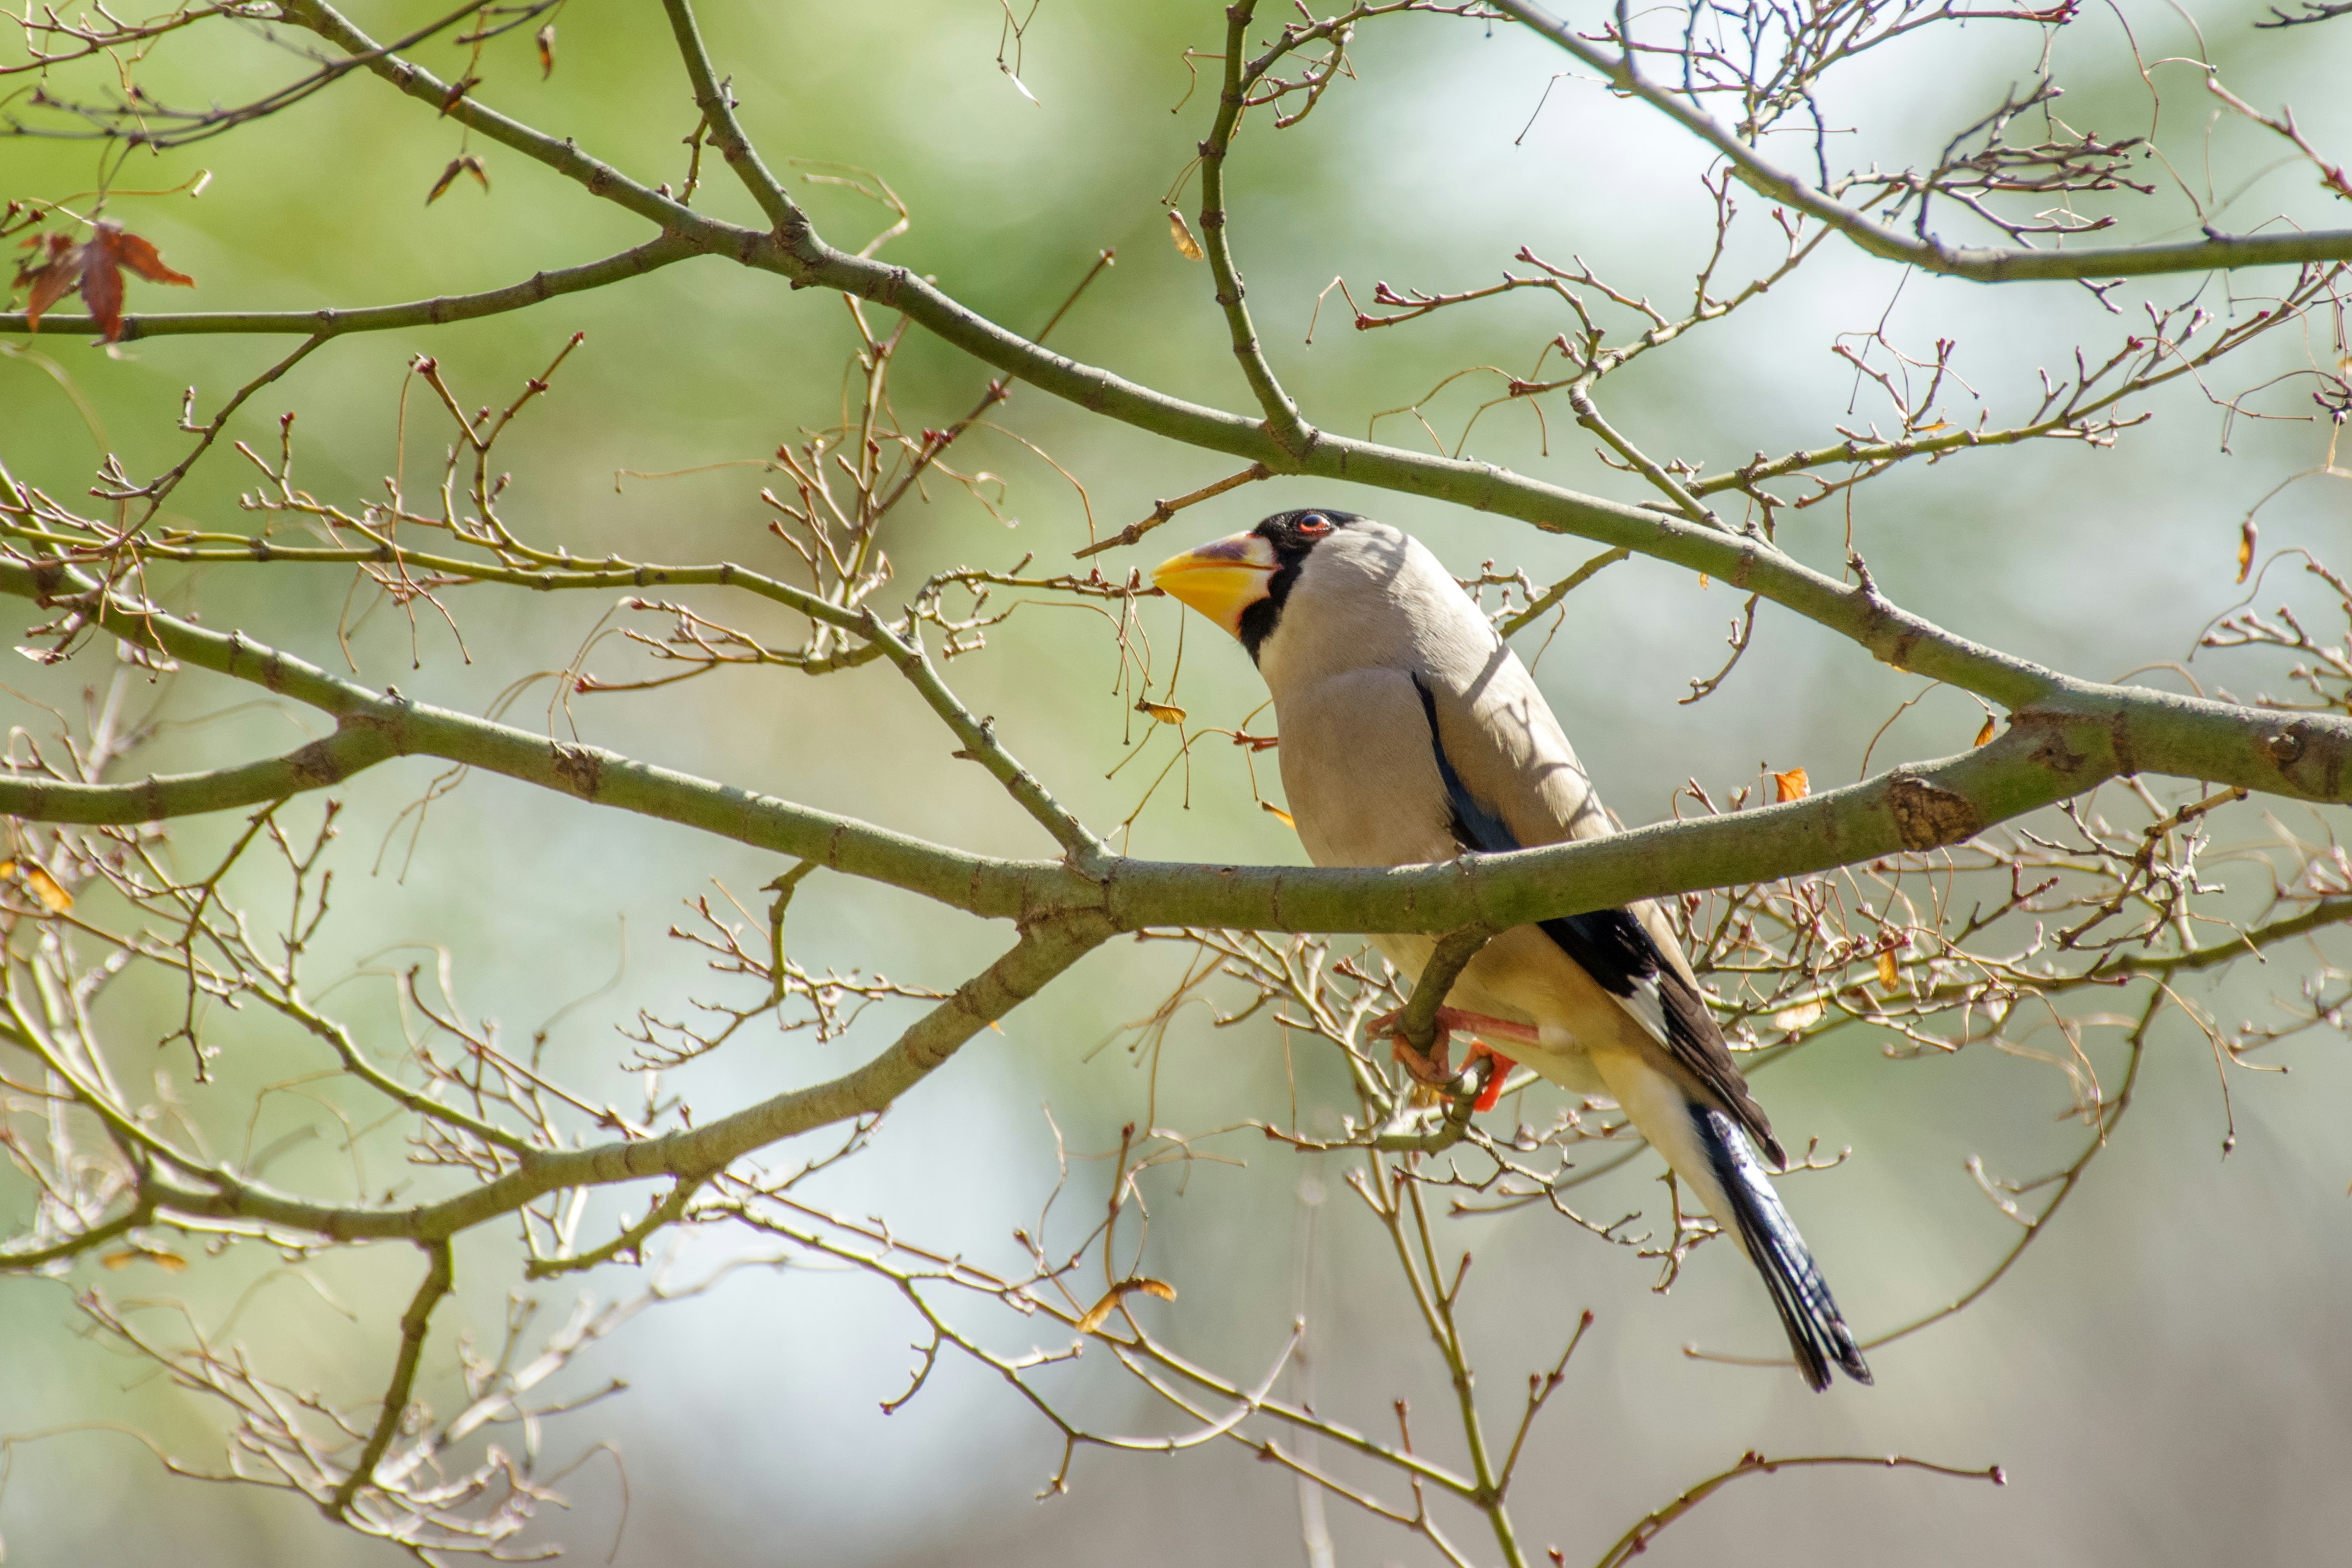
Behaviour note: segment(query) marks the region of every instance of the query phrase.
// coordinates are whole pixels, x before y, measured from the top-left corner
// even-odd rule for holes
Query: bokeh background
[[[2233,1151],[2205,1040],[2175,1019],[2159,1035],[2141,1100],[2050,1236],[1977,1308],[1872,1359],[1880,1379],[1814,1398],[1787,1374],[1693,1361],[1682,1346],[1769,1354],[1778,1344],[1749,1273],[1727,1247],[1704,1249],[1675,1289],[1553,1216],[1453,1222],[1479,1258],[1467,1307],[1497,1405],[1591,1307],[1597,1323],[1537,1434],[1516,1495],[1523,1536],[1585,1561],[1685,1485],[1755,1448],[2003,1464],[2007,1488],[1861,1470],[1748,1480],[1675,1529],[1661,1561],[2065,1563],[2336,1561],[2352,1510],[2347,1097],[2338,1035],[2314,1032],[2269,1055],[2287,1074],[2236,1074]],[[692,1300],[648,1310],[566,1376],[629,1386],[548,1426],[549,1452],[607,1444],[547,1524],[579,1559],[645,1564],[1302,1561],[1293,1483],[1237,1450],[1080,1456],[1069,1495],[1041,1503],[1059,1443],[993,1376],[954,1363],[887,1418],[917,1321],[867,1278],[805,1268],[748,1268]],[[859,164],[887,179],[913,215],[887,252],[979,310],[1034,329],[1105,246],[1118,254],[1055,346],[1188,397],[1245,405],[1202,267],[1171,247],[1161,205],[1210,110],[1186,48],[1214,48],[1219,6],[1047,0],[1001,70],[1004,13],[985,0],[899,0],[887,6],[712,5],[705,20],[751,131],[777,163]],[[1664,300],[1685,296],[1712,233],[1695,147],[1585,81],[1547,85],[1564,61],[1503,27],[1409,17],[1363,29],[1357,78],[1297,129],[1243,137],[1230,201],[1252,304],[1276,364],[1314,419],[1343,432],[1413,401],[1468,363],[1523,370],[1566,321],[1539,300],[1441,315],[1404,330],[1349,331],[1335,293],[1307,345],[1317,292],[1334,278],[1454,289],[1491,279],[1522,244]],[[403,460],[414,485],[447,436],[412,401],[404,459],[399,395],[408,358],[428,352],[473,401],[502,404],[576,329],[588,333],[503,452],[511,511],[536,539],[674,561],[784,559],[755,492],[774,476],[734,466],[665,479],[615,478],[756,459],[836,416],[852,336],[839,300],[698,261],[599,293],[433,332],[330,343],[247,409],[236,435],[274,440],[274,420],[298,409],[301,482],[355,503]],[[487,778],[437,803],[413,843],[394,819],[436,770],[408,762],[342,790],[337,910],[318,972],[357,972],[332,999],[362,1028],[399,1026],[383,972],[436,943],[460,997],[512,1038],[551,1020],[551,1059],[597,1093],[633,1094],[616,1032],[642,1009],[676,1017],[719,984],[665,931],[715,879],[748,900],[780,867],[751,852]],[[2326,426],[2224,418],[2194,385],[2146,400],[2157,418],[2109,451],[2072,445],[1966,455],[1864,487],[1852,537],[1896,599],[1944,624],[2089,679],[2177,659],[2235,596],[2239,524],[2265,494],[2327,457]],[[68,1287],[180,1300],[279,1369],[352,1401],[379,1387],[415,1266],[405,1250],[320,1265],[310,1289],[264,1256],[208,1261],[184,1275],[0,1279],[0,1436],[77,1429],[11,1447],[0,1524],[15,1561],[382,1563],[294,1498],[171,1479],[125,1428],[209,1465],[213,1414],[83,1329]],[[202,197],[118,197],[113,210],[200,286],[188,294],[133,284],[133,308],[295,308],[410,299],[496,285],[622,248],[642,229],[495,147],[478,147],[494,187],[424,198],[462,133],[366,79],[226,139],[132,161],[119,186],[163,190],[210,168]],[[1189,1012],[1154,1067],[1116,1034],[1166,989],[1171,954],[1121,946],[1092,959],[893,1110],[826,1195],[850,1213],[887,1214],[905,1235],[1000,1258],[1055,1176],[1046,1108],[1076,1153],[1115,1147],[1121,1122],[1195,1129],[1347,1103],[1337,1065],[1296,1052],[1269,1022],[1228,1030]],[[1790,1201],[1864,1334],[1941,1304],[2013,1240],[1963,1168],[2028,1177],[2065,1163],[2083,1136],[2057,1073],[1990,1050],[1894,1061],[1856,1029],[1776,1067],[1759,1084],[1781,1130],[1854,1155],[1791,1184]],[[1721,691],[1681,707],[1690,679],[1713,671],[1738,598],[1638,560],[1570,599],[1538,675],[1613,805],[1630,821],[1665,814],[1687,777],[1717,793],[1803,765],[1818,784],[1858,773],[1865,743],[1919,683],[1767,606],[1755,647]],[[2031,406],[2038,367],[2145,319],[2131,290],[1991,289],[1895,272],[1833,244],[1743,315],[1611,383],[1612,418],[1652,447],[1720,468],[1885,416],[1831,348],[1838,333],[1885,332],[1915,352],[1957,339],[1957,364],[1999,421]],[[1139,1308],[1188,1352],[1252,1377],[1297,1310],[1320,1407],[1381,1430],[1410,1397],[1424,1442],[1451,1457],[1445,1388],[1384,1243],[1338,1184],[1339,1167],[1230,1135],[1151,1188],[1150,1269],[1178,1301]],[[622,751],[981,850],[1034,853],[1039,836],[974,773],[886,667],[820,680],[733,672],[652,696],[510,708]],[[962,453],[1005,479],[1005,519],[945,487],[893,524],[903,581],[950,563],[1055,567],[1093,525],[1105,531],[1230,470],[1192,453],[1018,391],[1001,417],[1076,477],[1086,497],[1014,440],[983,432]],[[207,408],[291,342],[184,336],[108,352],[58,335],[0,348],[0,453],[13,471],[79,494],[102,447],[151,473],[176,459],[184,386]],[[952,669],[971,704],[1097,824],[1124,817],[1157,767],[1115,692],[1116,653],[1088,612],[1027,609]],[[2069,121],[2110,135],[2145,133],[2155,111],[2129,45],[2148,61],[2209,51],[2240,95],[2290,102],[2322,148],[2352,136],[2345,32],[2254,32],[2257,10],[2130,3],[2064,30]],[[492,47],[488,100],[648,177],[677,180],[695,116],[657,8],[583,3],[544,83],[521,33]],[[463,654],[445,628],[371,616],[351,640],[361,676],[478,711],[520,677],[562,666],[610,606],[589,596],[459,595]],[[1921,159],[2032,69],[2039,29],[1941,26],[1875,55],[1832,91],[1830,117],[1881,163]],[[1000,931],[903,896],[821,877],[800,894],[795,955],[951,985],[1001,948]],[[1290,480],[1255,486],[1184,516],[1133,554],[1328,502],[1418,532],[1458,571],[1492,558],[1555,578],[1592,552],[1579,542],[1395,497]],[[2326,221],[2309,170],[2241,121],[2214,124],[2199,71],[2153,65],[2161,145],[2231,227],[2284,209]],[[1136,822],[1133,847],[1150,856],[1295,860],[1295,841],[1252,803],[1238,754],[1202,749]],[[346,583],[338,573],[163,578],[172,601],[330,663]],[[170,724],[146,760],[160,771],[282,750],[316,719],[192,674],[153,688]],[[682,1086],[709,1114],[862,1058],[905,1014],[879,1008],[846,1041],[762,1037],[694,1069]],[[295,62],[261,27],[215,24],[171,40],[142,78],[152,89],[233,101]],[[1524,406],[1480,422],[1471,449],[1496,462],[1613,496],[1633,492],[1555,407],[1548,443]],[[301,1041],[227,1017],[219,1126],[241,1128],[256,1088],[314,1067]],[[896,395],[908,423],[945,424],[990,374],[918,333],[899,359]],[[2273,546],[2347,554],[2342,484],[2325,476],[2281,490],[2260,514]],[[1196,637],[1178,695],[1197,719],[1234,723],[1262,699],[1239,650]],[[470,1238],[446,1311],[479,1342],[495,1339],[515,1279],[512,1248]],[[6,195],[68,197],[93,183],[88,142],[0,141]],[[362,1174],[330,1139],[293,1147],[273,1179],[337,1194],[401,1180],[398,1148],[379,1141]],[[1950,692],[1916,706],[1877,743],[1879,763],[1964,747],[1979,721]],[[1084,1366],[1065,1385],[1077,1406],[1119,1430],[1181,1429],[1108,1367]],[[225,445],[173,509],[210,527],[234,526],[255,474]],[[97,656],[10,677],[12,723],[109,678]],[[1329,1504],[1340,1563],[1422,1562],[1424,1544]],[[2304,362],[2333,363],[2326,321],[2235,371],[2218,393]],[[2258,1014],[2294,956],[2195,993],[2223,1012]],[[1832,570],[1847,515],[1832,506],[1784,523],[1783,542]],[[836,241],[889,220],[838,186],[805,198]],[[2156,279],[2142,292],[2221,310],[2263,279]],[[1659,1201],[1647,1162],[1585,1194],[1591,1213]],[[168,994],[131,992],[116,1004],[123,1037],[152,1039]],[[1449,443],[1496,378],[1454,388],[1429,416]],[[353,15],[380,37],[427,14],[368,4]],[[741,1239],[703,1238],[674,1276],[698,1278]],[[1066,1203],[1101,1202],[1101,1162],[1076,1161]],[[450,1344],[437,1334],[425,1394],[454,1398]],[[2132,237],[2194,229],[2176,197]],[[317,1109],[277,1096],[265,1142]],[[191,825],[190,865],[237,822]],[[702,200],[752,210],[713,166]],[[635,1288],[631,1269],[585,1282],[600,1301]],[[1424,440],[1405,415],[1378,419],[1392,440]]]

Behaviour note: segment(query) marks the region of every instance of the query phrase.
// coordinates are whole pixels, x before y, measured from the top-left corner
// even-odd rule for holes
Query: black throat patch
[[[1309,508],[1273,514],[1251,531],[1271,542],[1277,564],[1269,580],[1266,595],[1244,609],[1238,625],[1239,637],[1255,663],[1264,644],[1277,626],[1288,595],[1309,552],[1337,530],[1364,520],[1358,514],[1324,508]]]

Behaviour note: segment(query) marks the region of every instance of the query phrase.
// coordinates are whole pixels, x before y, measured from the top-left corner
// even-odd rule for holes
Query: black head
[[[1338,531],[1363,520],[1360,515],[1327,508],[1310,508],[1276,513],[1261,521],[1251,532],[1272,544],[1277,566],[1268,581],[1265,596],[1246,607],[1240,619],[1239,637],[1255,661],[1263,644],[1277,626],[1285,602],[1305,562],[1317,545]]]

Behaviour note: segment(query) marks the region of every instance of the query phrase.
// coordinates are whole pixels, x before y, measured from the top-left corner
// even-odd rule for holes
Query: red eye
[[[1319,536],[1328,533],[1333,526],[1329,519],[1318,513],[1308,513],[1298,520],[1297,526],[1297,531],[1307,536]]]

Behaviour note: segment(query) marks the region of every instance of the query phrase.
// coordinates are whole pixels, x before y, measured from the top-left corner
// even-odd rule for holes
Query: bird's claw
[[[1449,1063],[1449,1042],[1454,1032],[1476,1030],[1481,1022],[1494,1022],[1451,1007],[1440,1007],[1433,1019],[1433,1039],[1427,1053],[1413,1047],[1402,1029],[1402,1008],[1383,1016],[1370,1023],[1368,1032],[1375,1037],[1385,1036],[1393,1040],[1392,1058],[1403,1066],[1415,1082],[1440,1097],[1452,1098],[1468,1092],[1468,1088]],[[1474,1110],[1490,1110],[1497,1101],[1503,1082],[1516,1064],[1512,1059],[1496,1052],[1482,1040],[1474,1040],[1462,1073],[1466,1073],[1480,1055],[1494,1058]]]
[[[1373,1020],[1368,1031],[1374,1037],[1387,1037],[1393,1042],[1392,1058],[1402,1064],[1415,1081],[1432,1089],[1444,1089],[1454,1077],[1449,1064],[1450,1021],[1444,1016],[1446,1009],[1438,1010],[1432,1044],[1425,1053],[1413,1046],[1402,1028],[1402,1008]]]

